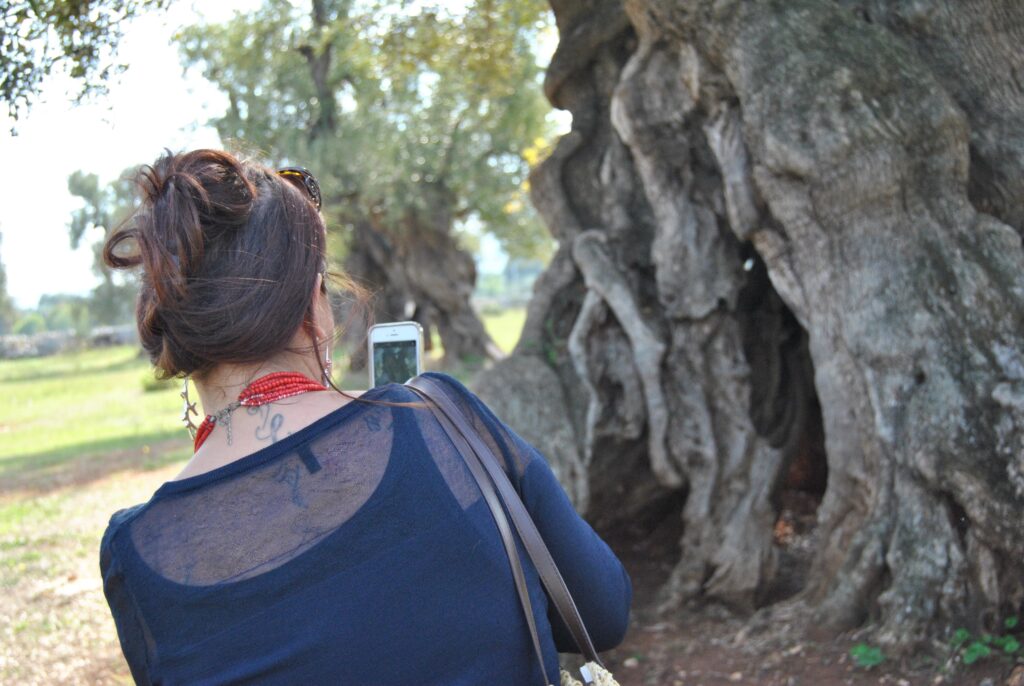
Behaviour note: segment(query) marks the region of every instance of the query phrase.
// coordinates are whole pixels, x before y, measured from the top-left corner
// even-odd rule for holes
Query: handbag
[[[437,382],[418,375],[405,384],[423,400],[462,457],[479,487],[495,521],[508,556],[516,588],[529,628],[535,654],[547,684],[552,685],[544,663],[535,621],[519,554],[511,528],[513,527],[538,573],[542,584],[585,659],[580,671],[585,683],[597,686],[620,686],[600,660],[569,591],[529,513],[497,458]],[[560,673],[560,686],[584,686],[563,668]],[[508,511],[507,517],[502,503]]]

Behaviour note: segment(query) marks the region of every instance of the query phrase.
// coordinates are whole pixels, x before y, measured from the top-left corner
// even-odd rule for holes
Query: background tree
[[[86,296],[69,294],[45,294],[40,297],[37,309],[31,314],[38,314],[44,318],[46,331],[71,331],[80,338],[87,337],[94,324],[92,312],[93,299],[91,295]]]
[[[960,625],[978,630],[1024,608],[1024,254],[1024,95],[1018,75],[1024,72],[1024,4],[1007,0],[920,3],[909,0],[628,0],[552,0],[561,40],[544,82],[548,99],[573,113],[573,129],[531,177],[532,197],[560,247],[535,289],[522,339],[513,355],[482,375],[475,386],[513,425],[548,451],[577,502],[600,527],[654,516],[681,501],[684,527],[679,560],[662,596],[669,608],[697,595],[753,610],[775,632],[790,624],[844,630],[871,618],[877,641],[905,651]],[[828,476],[804,483],[820,502],[809,569],[771,540],[785,486],[807,465]]]
[[[119,179],[105,187],[101,187],[97,175],[80,171],[73,172],[68,179],[68,192],[84,201],[83,207],[73,212],[69,226],[71,248],[77,250],[88,231],[99,230],[99,239],[91,245],[94,256],[93,272],[102,279],[100,284],[93,289],[89,301],[90,319],[93,324],[116,324],[131,321],[133,315],[137,284],[129,275],[124,283],[119,283],[115,278],[114,273],[102,260],[102,249],[105,238],[132,210],[135,194],[132,179],[135,169],[129,169],[124,172]]]
[[[19,317],[11,332],[20,335],[30,336],[47,331],[47,324],[43,315],[37,312],[26,312],[23,316]]]
[[[79,98],[93,92],[103,90],[105,82],[114,74],[123,70],[126,66],[115,62],[117,44],[122,36],[123,24],[146,9],[165,7],[170,0],[9,0],[0,7],[3,39],[0,43],[0,100],[6,104],[9,116],[16,121],[39,91],[44,78],[60,67],[83,84]]]
[[[17,317],[17,313],[13,301],[7,291],[6,276],[6,272],[2,260],[0,260],[0,335],[10,333]],[[0,246],[2,246],[2,234],[0,234]]]
[[[455,229],[466,222],[477,222],[515,253],[540,253],[550,244],[524,199],[525,152],[545,137],[547,107],[538,90],[540,72],[533,48],[548,12],[539,1],[509,3],[479,0],[457,15],[437,8],[410,10],[401,2],[364,3],[315,0],[306,16],[287,3],[267,2],[262,8],[223,25],[193,27],[182,34],[185,61],[202,64],[206,76],[228,96],[229,111],[215,123],[224,140],[242,140],[276,162],[300,163],[313,169],[321,180],[329,226],[344,228],[344,271],[379,291],[376,320],[416,317],[438,328],[447,355],[464,359],[498,354],[469,302],[476,275],[473,258],[459,247]]]

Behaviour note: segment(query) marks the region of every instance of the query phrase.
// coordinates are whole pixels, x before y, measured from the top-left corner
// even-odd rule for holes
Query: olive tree
[[[680,501],[684,530],[676,566],[661,596],[668,608],[693,597],[715,599],[798,625],[843,630],[870,619],[879,642],[905,650],[959,625],[976,628],[1022,610],[1024,598],[1024,194],[1024,5],[1010,0],[627,0],[552,0],[561,40],[544,82],[549,101],[573,114],[573,127],[531,177],[532,198],[560,246],[535,290],[522,340],[514,355],[480,377],[475,385],[519,430],[546,448],[580,507],[607,526]],[[780,491],[796,463],[810,459],[828,472],[821,489],[809,571],[794,596],[779,598],[782,548],[773,541]]]
[[[304,164],[320,177],[329,225],[343,229],[343,264],[347,273],[377,291],[376,319],[416,317],[436,325],[448,356],[481,359],[499,355],[469,301],[476,277],[475,260],[459,244],[455,229],[466,222],[477,222],[514,252],[537,253],[550,244],[525,198],[526,151],[546,136],[548,107],[542,98],[534,43],[549,13],[539,1],[509,3],[478,0],[456,14],[435,6],[407,8],[404,3],[315,0],[302,10],[288,3],[268,2],[251,14],[239,15],[226,24],[193,27],[182,33],[181,44],[186,63],[202,65],[203,73],[227,95],[229,109],[215,122],[223,140],[235,140],[275,161]]]

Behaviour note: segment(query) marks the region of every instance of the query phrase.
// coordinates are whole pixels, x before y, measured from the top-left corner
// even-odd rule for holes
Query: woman
[[[392,384],[355,394],[327,391],[334,326],[325,283],[325,228],[319,213],[319,188],[304,169],[273,171],[214,150],[164,156],[139,176],[143,203],[131,222],[110,237],[103,255],[112,268],[142,267],[137,316],[141,342],[162,375],[192,377],[205,413],[193,457],[175,479],[162,485],[147,503],[115,513],[100,545],[105,593],[132,673],[138,683],[189,684],[543,684],[500,537],[465,464],[430,413],[406,387]],[[599,651],[619,644],[626,630],[631,593],[629,578],[617,558],[573,509],[544,459],[453,378],[432,374],[500,457],[555,558]],[[524,560],[548,673],[557,674],[557,651],[576,651],[563,623],[551,612],[533,566]]]

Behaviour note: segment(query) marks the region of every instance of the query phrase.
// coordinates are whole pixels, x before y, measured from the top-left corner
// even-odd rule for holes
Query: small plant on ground
[[[959,628],[955,630],[950,642],[951,654],[950,659],[951,663],[958,655],[964,665],[970,665],[982,659],[987,658],[995,654],[1011,658],[1021,654],[1021,643],[1015,634],[1019,628],[1019,617],[1011,616],[1004,621],[1003,626],[1004,632],[996,635],[985,633],[975,638],[966,628]]]
[[[879,665],[885,661],[886,657],[880,648],[864,643],[858,643],[851,648],[849,653],[857,667],[869,669]]]

